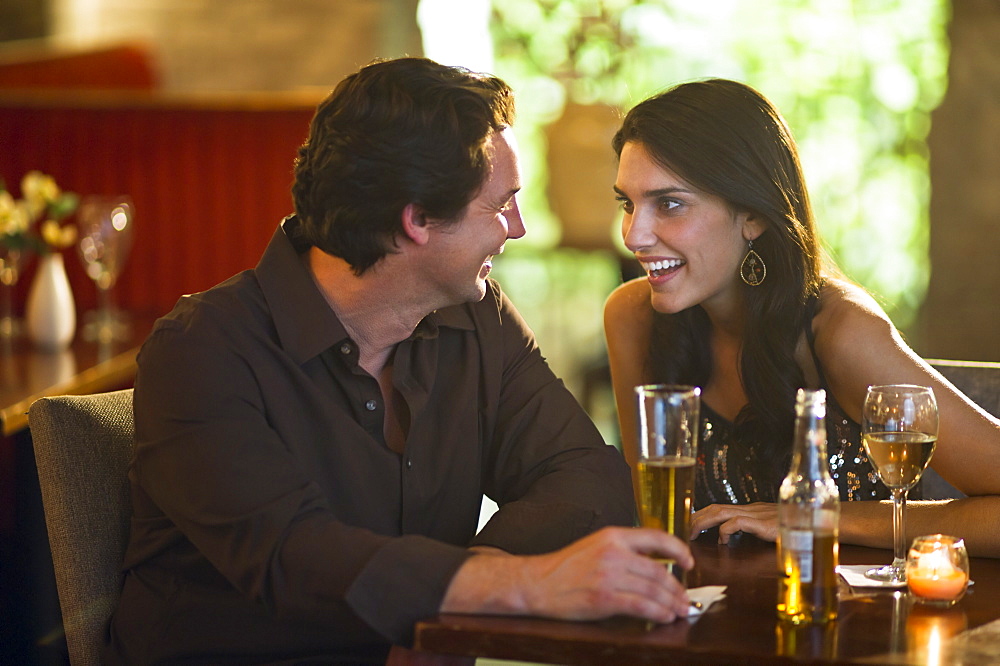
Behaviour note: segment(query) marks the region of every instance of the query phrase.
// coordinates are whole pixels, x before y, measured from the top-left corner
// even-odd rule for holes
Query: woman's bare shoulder
[[[891,323],[884,310],[872,295],[862,287],[849,281],[837,278],[828,278],[825,283],[820,294],[820,302],[814,323],[818,338],[821,332],[834,333],[836,337],[849,332],[863,332],[873,326],[881,328]]]
[[[834,368],[841,368],[853,377],[856,372],[866,371],[871,364],[885,363],[890,357],[895,358],[904,350],[905,344],[888,316],[873,296],[863,288],[845,280],[827,279],[820,296],[820,307],[813,321],[813,329],[815,337],[815,350],[830,375],[836,375]]]
[[[650,290],[649,285],[645,278],[636,278],[617,287],[607,298],[604,309],[605,325],[614,325],[633,326],[638,323],[651,321],[653,312],[650,303]]]
[[[650,296],[650,290],[648,281],[643,277],[638,277],[628,281],[616,287],[608,297],[606,307],[626,308],[630,307],[637,308],[644,305],[648,307]]]
[[[648,349],[652,329],[653,313],[650,301],[650,289],[645,279],[639,278],[623,284],[616,288],[607,299],[604,312],[604,321],[605,335],[612,367],[624,364],[641,364]]]

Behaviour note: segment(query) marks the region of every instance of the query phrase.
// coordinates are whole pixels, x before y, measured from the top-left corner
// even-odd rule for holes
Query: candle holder
[[[905,565],[908,588],[917,601],[936,606],[946,607],[956,604],[964,595],[969,583],[969,563],[968,554],[963,540],[953,536],[938,534],[917,537],[910,547]]]

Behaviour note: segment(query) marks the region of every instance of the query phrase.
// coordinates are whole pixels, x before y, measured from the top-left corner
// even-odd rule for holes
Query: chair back
[[[974,402],[993,415],[1000,417],[1000,363],[936,359],[930,359],[926,361]],[[921,499],[940,499],[961,498],[966,496],[946,481],[934,469],[927,469],[921,481]]]
[[[127,473],[133,449],[134,430],[131,389],[99,394],[42,398],[31,404],[28,414],[63,623],[71,664],[76,666],[100,665],[100,655],[109,619],[118,602],[123,582],[121,568],[129,532],[131,505]]]
[[[1000,362],[987,362],[929,359],[929,363],[974,402],[993,415],[1000,418]]]

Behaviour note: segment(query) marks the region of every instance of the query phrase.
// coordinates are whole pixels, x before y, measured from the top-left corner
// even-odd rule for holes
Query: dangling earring
[[[766,276],[766,267],[760,255],[753,250],[753,241],[749,240],[748,251],[740,267],[740,276],[747,285],[754,287],[759,286],[764,280]]]

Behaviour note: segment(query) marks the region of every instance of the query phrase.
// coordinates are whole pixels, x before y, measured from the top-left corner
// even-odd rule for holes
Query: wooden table
[[[912,664],[943,663],[1000,663],[1000,560],[973,558],[970,572],[975,583],[964,599],[951,609],[937,611],[916,602],[904,591],[852,589],[841,581],[839,619],[828,626],[786,627],[775,618],[777,581],[774,545],[744,534],[734,546],[718,545],[714,535],[707,534],[692,544],[697,564],[689,579],[689,586],[728,585],[727,597],[696,619],[655,626],[627,618],[596,622],[571,622],[526,618],[444,615],[417,624],[414,663],[434,663],[434,655],[464,655],[560,664],[767,663],[786,662]],[[892,559],[891,551],[842,545],[840,559],[843,564],[884,564]]]
[[[27,427],[27,411],[32,402],[42,397],[58,395],[96,393],[120,388],[131,384],[136,370],[135,359],[141,345],[151,329],[154,317],[133,315],[128,339],[102,344],[86,340],[78,333],[70,347],[62,352],[46,352],[38,350],[23,336],[13,340],[0,340],[0,436],[7,437]]]

